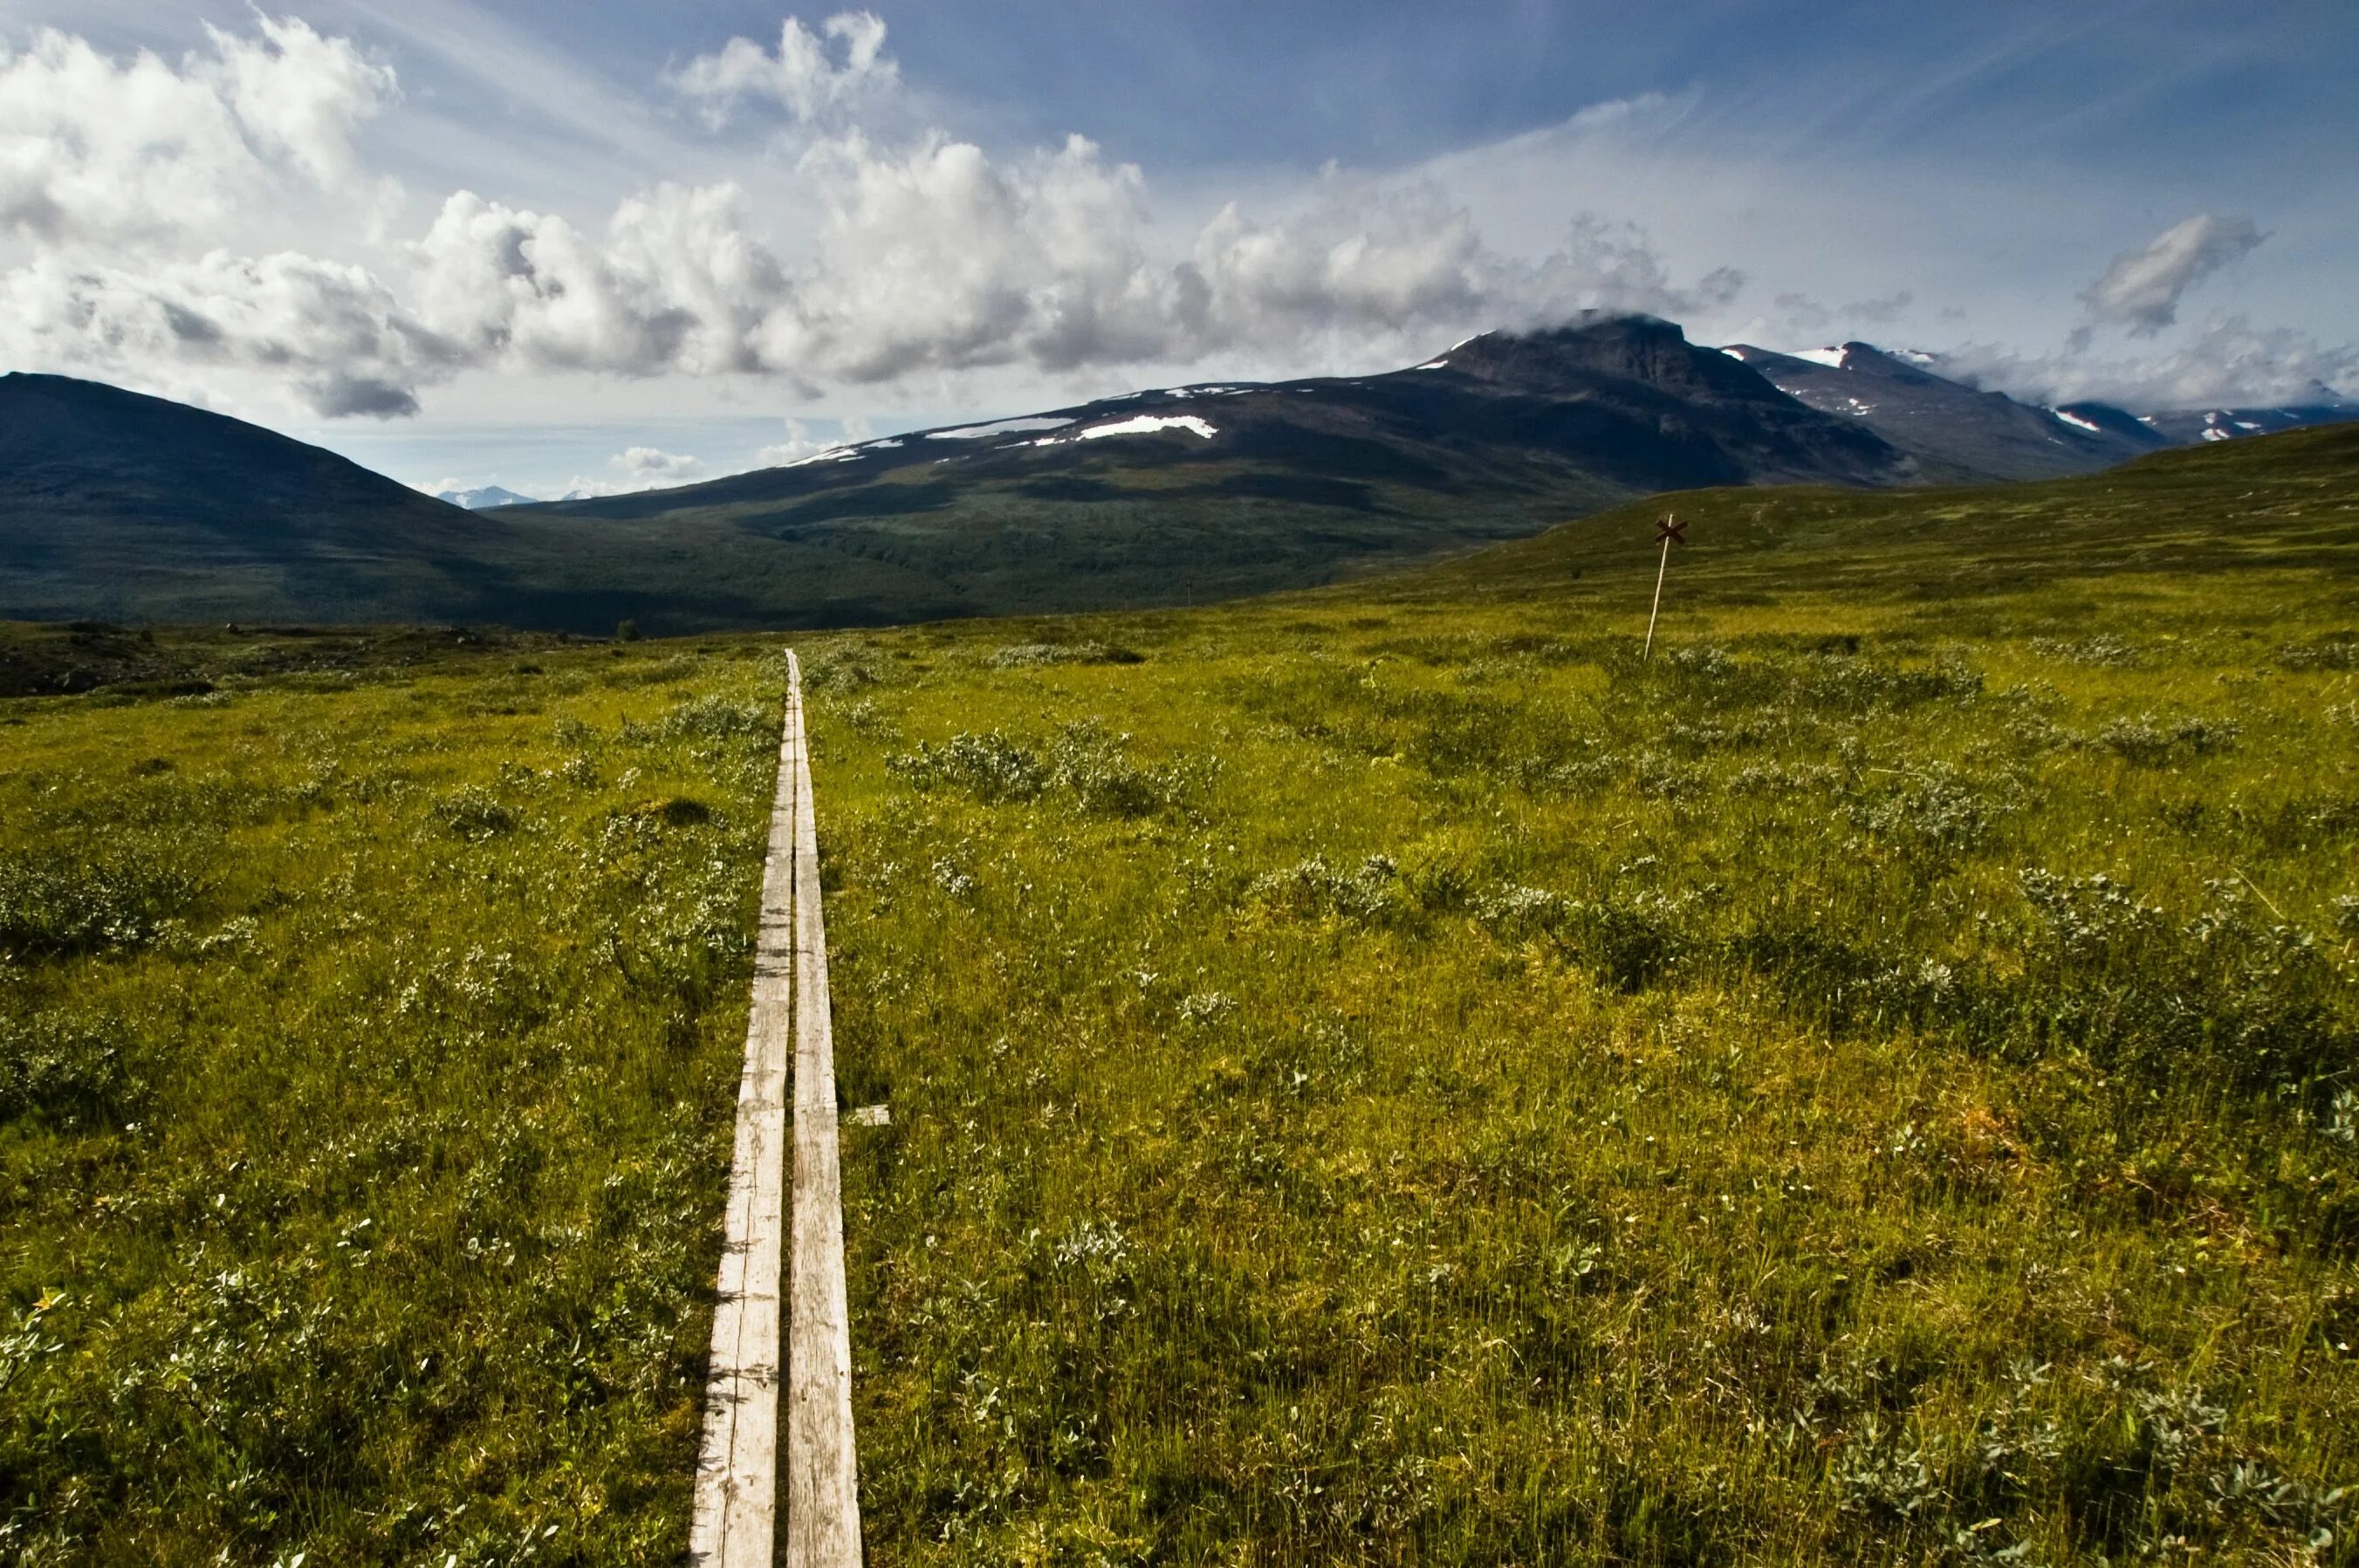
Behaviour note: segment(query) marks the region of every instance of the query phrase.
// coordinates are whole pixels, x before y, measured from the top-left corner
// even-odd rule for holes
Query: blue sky
[[[2149,406],[2296,396],[2313,380],[2352,382],[2359,312],[2359,8],[2342,4],[1611,5],[883,4],[872,9],[340,0],[271,5],[0,2],[0,364],[95,376],[208,404],[333,447],[414,484],[497,482],[534,493],[675,481],[804,454],[841,437],[1024,410],[1172,380],[1384,369],[1492,325],[1537,325],[1584,308],[1650,309],[1702,340],[1800,348],[1851,336],[1944,352],[1957,370],[2031,397],[2107,396]]]

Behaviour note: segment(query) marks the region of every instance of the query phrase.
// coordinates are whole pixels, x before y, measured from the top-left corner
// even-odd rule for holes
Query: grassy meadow
[[[2331,429],[2169,456],[2083,481],[1917,495],[1737,491],[1691,496],[1654,659],[1636,656],[1656,563],[1643,506],[1407,578],[1184,612],[949,624],[799,639],[810,698],[842,1100],[890,1105],[890,1126],[845,1128],[844,1185],[864,1525],[874,1563],[2354,1562],[2359,1507],[2359,440]],[[680,1550],[780,667],[775,639],[582,645],[362,638],[327,654],[162,633],[133,682],[0,706],[0,1542],[27,1562],[637,1563]],[[18,661],[63,658],[56,633],[19,633]]]
[[[784,662],[770,649],[596,648],[400,635],[321,639],[155,638],[148,680],[77,697],[0,703],[0,1560],[47,1563],[647,1562],[676,1556],[683,1541]],[[33,658],[71,659],[71,635],[20,636]]]

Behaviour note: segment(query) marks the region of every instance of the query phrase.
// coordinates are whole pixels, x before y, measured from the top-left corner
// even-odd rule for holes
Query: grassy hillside
[[[1903,492],[1716,490],[1635,503],[1596,518],[1364,590],[1397,601],[1619,591],[1574,586],[1597,576],[1653,578],[1652,523],[1669,511],[1691,521],[1688,546],[1675,552],[1673,568],[1690,593],[1723,605],[1827,593],[1962,608],[1974,601],[2030,594],[2027,604],[2052,609],[2036,595],[2075,579],[2112,579],[2120,590],[2168,592],[2173,577],[2203,592],[2256,569],[2312,573],[2339,583],[2359,569],[2359,426],[2295,431],[2235,447],[2164,451],[2100,474],[2038,484]]]
[[[1642,506],[1403,579],[1202,611],[923,627],[806,639],[844,1100],[891,1104],[891,1127],[846,1130],[845,1181],[864,1509],[873,1562],[2350,1562],[2359,1454],[2359,442],[2332,430],[2162,457],[2090,481],[1955,495],[1697,494],[1652,663],[1635,657],[1656,562]],[[0,1530],[31,1560],[604,1562],[657,1557],[680,1541],[777,674],[768,642],[354,651],[288,673],[223,640],[160,638],[159,662],[211,692],[108,689],[0,705],[1,1284],[16,1319],[0,1366]]]

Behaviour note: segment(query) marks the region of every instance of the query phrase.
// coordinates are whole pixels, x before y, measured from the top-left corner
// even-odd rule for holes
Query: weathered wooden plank
[[[799,674],[790,654],[791,762],[798,777],[793,842],[795,1017],[793,1170],[788,1408],[787,1563],[789,1568],[858,1568],[862,1559],[851,1393],[848,1309],[843,1261],[838,1117],[817,839]]]
[[[781,1382],[781,1279],[788,1143],[788,1071],[793,1035],[794,903],[797,824],[808,811],[799,794],[808,789],[798,685],[789,687],[765,865],[745,1063],[742,1074],[701,1451],[693,1494],[689,1560],[701,1568],[770,1568],[774,1561],[777,1487],[778,1398]]]

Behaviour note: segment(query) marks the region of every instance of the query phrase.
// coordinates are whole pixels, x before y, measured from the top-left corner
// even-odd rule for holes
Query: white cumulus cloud
[[[1495,291],[1495,263],[1485,254],[1468,214],[1426,191],[1338,201],[1293,222],[1255,222],[1232,204],[1224,208],[1200,232],[1186,276],[1201,286],[1201,298],[1192,301],[1209,343],[1231,343],[1277,333],[1281,341],[1336,329],[1395,329],[1468,318]]]
[[[822,143],[805,155],[800,169],[827,204],[812,255],[791,276],[788,298],[765,319],[755,350],[762,363],[822,381],[886,382],[920,373],[1017,363],[1053,373],[1088,366],[1194,362],[1214,354],[1285,352],[1339,337],[1353,341],[1555,320],[1595,308],[1674,313],[1730,297],[1742,279],[1726,269],[1680,288],[1640,232],[1584,216],[1572,222],[1562,247],[1535,265],[1500,255],[1484,245],[1468,213],[1435,189],[1341,181],[1310,210],[1262,220],[1230,203],[1205,223],[1183,255],[1157,254],[1150,238],[1145,176],[1136,164],[1110,163],[1086,137],[1003,165],[972,145],[936,136],[888,152],[854,135]]]
[[[253,37],[207,27],[210,51],[192,51],[176,65],[145,50],[127,59],[108,57],[80,38],[46,28],[20,53],[0,42],[0,227],[54,244],[80,241],[110,243],[159,236],[223,216],[237,202],[266,196],[291,175],[323,183],[349,171],[353,130],[396,95],[392,70],[371,62],[348,39],[322,37],[305,22],[257,14]]]
[[[1520,311],[1502,310],[1510,324],[1531,326],[1561,319],[1585,310],[1636,311],[1675,319],[1727,307],[1745,287],[1745,274],[1732,266],[1716,267],[1685,287],[1676,283],[1648,235],[1639,226],[1583,212],[1571,219],[1565,244],[1541,261],[1530,284],[1501,289],[1510,299],[1520,293],[1526,300]]]
[[[790,416],[784,419],[785,440],[758,448],[753,458],[754,468],[777,467],[796,463],[818,454],[864,442],[874,434],[868,419],[855,416],[842,419],[840,438],[829,439],[816,436],[804,421]]]
[[[182,397],[201,395],[208,370],[259,371],[282,380],[310,408],[324,416],[400,416],[417,413],[416,386],[450,373],[462,358],[456,346],[420,325],[366,268],[288,253],[249,258],[214,251],[196,259],[133,271],[102,265],[78,266],[50,256],[0,276],[0,357],[17,364],[133,376]]]
[[[680,482],[701,477],[704,472],[704,463],[693,456],[668,453],[653,447],[634,446],[610,459],[610,464],[633,479],[643,479],[657,482]]]
[[[857,135],[820,145],[803,158],[800,170],[826,204],[813,252],[798,275],[792,303],[764,323],[760,351],[766,362],[814,375],[866,384],[919,372],[1028,361],[1053,368],[1155,355],[1169,343],[1180,311],[1178,280],[1150,261],[1143,247],[1142,176],[1134,165],[1108,165],[1086,139],[1071,137],[1061,148],[1001,167],[974,146],[932,135],[898,153],[879,151]]]
[[[2249,218],[2201,213],[2171,227],[2144,245],[2117,254],[2104,274],[2080,296],[2096,321],[2125,324],[2134,336],[2153,336],[2175,322],[2180,298],[2192,285],[2256,249],[2265,237]]]
[[[674,89],[698,103],[709,123],[718,125],[739,101],[749,98],[772,100],[799,122],[809,122],[866,93],[887,88],[897,82],[897,65],[883,52],[886,25],[872,13],[862,11],[832,15],[815,33],[792,16],[785,20],[775,54],[752,39],[734,36],[716,53],[697,56],[666,78]]]
[[[1941,357],[1940,371],[2044,405],[2092,399],[2114,403],[2139,412],[2217,406],[2303,404],[2328,401],[2359,372],[2359,347],[2329,344],[2293,330],[2256,327],[2241,314],[2214,319],[2180,348],[2143,356],[2104,357],[2072,349],[2051,356],[2025,356],[1988,345],[1969,345]]]
[[[563,499],[578,499],[632,493],[690,482],[707,476],[706,463],[692,455],[669,453],[650,446],[635,446],[611,456],[606,462],[611,476],[574,476],[564,488]]]
[[[419,266],[414,292],[420,319],[459,343],[476,362],[526,370],[588,370],[636,375],[751,372],[766,368],[751,346],[754,333],[787,295],[780,264],[746,232],[736,186],[663,186],[622,202],[601,237],[584,233],[562,218],[512,209],[462,190],[449,199],[413,253]]]
[[[1553,254],[1529,261],[1499,254],[1440,186],[1326,174],[1309,202],[1258,214],[1233,202],[1177,241],[1154,223],[1146,174],[1082,137],[1006,159],[938,132],[883,144],[853,128],[806,146],[788,176],[816,218],[781,243],[755,216],[741,185],[659,183],[621,200],[601,224],[457,190],[414,241],[379,249],[370,265],[281,250],[253,255],[196,237],[214,219],[293,180],[347,184],[353,129],[395,93],[391,72],[304,23],[258,16],[250,36],[210,31],[208,47],[174,66],[151,54],[114,59],[55,31],[0,66],[0,225],[36,235],[34,260],[0,277],[0,350],[15,363],[115,378],[182,396],[224,369],[272,380],[315,414],[394,416],[417,411],[420,391],[463,373],[773,378],[802,394],[1004,366],[1057,374],[1090,369],[1403,351],[1499,325],[1531,326],[1596,308],[1680,315],[1727,302],[1742,280],[1727,268],[1681,285],[1640,230],[1581,214]],[[813,31],[789,20],[776,53],[734,45],[675,73],[683,92],[719,105],[759,91],[804,119],[894,77],[881,21],[848,11]]]

